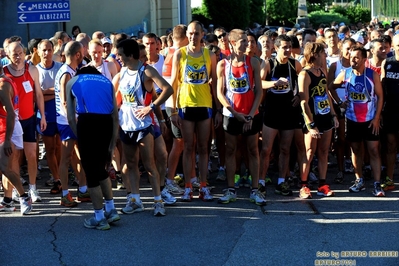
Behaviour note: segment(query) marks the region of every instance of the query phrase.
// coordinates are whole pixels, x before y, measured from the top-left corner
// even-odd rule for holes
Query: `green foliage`
[[[371,13],[370,9],[366,8],[364,8],[359,4],[355,5],[350,5],[343,7],[338,6],[333,8],[332,10],[333,12],[341,14],[349,19],[351,23],[356,23],[360,21],[365,22],[366,22],[370,21],[371,17]]]
[[[266,2],[263,0],[250,0],[249,8],[250,16],[250,25],[251,25],[255,22],[260,24],[264,24],[265,20],[264,3]]]
[[[333,21],[339,22],[337,23],[343,22],[348,25],[349,21],[350,20],[341,14],[322,11],[316,11],[309,14],[309,19],[314,28],[316,28],[321,24],[326,24],[330,25]]]
[[[243,28],[249,25],[250,17],[250,13],[249,6],[247,1],[237,0],[204,0],[203,5],[205,6],[210,18],[215,26],[222,26],[228,29],[239,28]]]
[[[290,23],[288,22],[294,23],[297,16],[297,14],[298,0],[267,0],[267,14],[270,26],[271,25],[281,25],[279,24],[287,25]]]

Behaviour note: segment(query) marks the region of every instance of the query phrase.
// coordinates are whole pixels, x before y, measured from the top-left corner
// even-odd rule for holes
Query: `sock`
[[[317,187],[320,187],[326,184],[326,180],[324,179],[320,179],[319,182],[319,186]]]
[[[105,210],[106,212],[110,212],[113,209],[115,209],[114,200],[115,199],[111,199],[109,200],[105,200]]]
[[[174,180],[166,179],[166,184],[169,185],[174,183]]]
[[[306,187],[307,185],[307,181],[302,181],[300,182],[301,186],[302,187]]]
[[[4,197],[3,200],[3,202],[7,203],[11,203],[12,199],[8,197]]]
[[[103,209],[98,209],[100,210],[94,210],[95,215],[95,219],[98,221],[102,221],[100,220],[105,219],[104,213]]]
[[[285,178],[278,178],[278,185],[285,182]]]
[[[263,186],[265,186],[265,180],[260,180],[257,182]]]
[[[192,189],[192,184],[190,181],[189,183],[185,183],[185,188],[188,189],[186,188]]]
[[[62,190],[62,196],[64,197],[68,195],[69,194],[69,190]]]
[[[190,179],[190,181],[191,183],[196,182],[197,182],[197,177],[194,177]]]
[[[133,194],[132,192],[131,197],[134,198],[137,203],[140,203],[141,202],[140,198],[140,194]]]
[[[84,193],[88,192],[87,191],[87,185],[79,187],[79,192]]]
[[[225,167],[221,166],[219,167],[219,171],[224,171],[225,169]]]
[[[29,189],[32,190],[36,190],[36,184],[31,185],[33,184],[29,184]]]
[[[207,182],[200,182],[200,188],[205,187],[207,187]]]
[[[158,202],[162,201],[161,195],[157,196],[154,196],[154,202]]]

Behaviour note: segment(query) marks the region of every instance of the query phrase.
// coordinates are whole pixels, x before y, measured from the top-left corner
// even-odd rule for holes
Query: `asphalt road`
[[[336,193],[335,197],[321,198],[313,190],[313,200],[303,200],[298,197],[298,189],[294,187],[294,195],[287,197],[275,195],[273,186],[268,187],[267,206],[260,207],[248,201],[250,188],[239,188],[238,193],[239,198],[236,202],[225,205],[215,202],[203,202],[198,199],[198,194],[194,194],[194,200],[190,203],[178,202],[175,206],[167,207],[167,216],[154,218],[151,207],[152,203],[151,191],[147,180],[143,177],[141,194],[146,208],[145,212],[129,215],[121,215],[121,219],[107,231],[85,229],[82,221],[92,215],[92,203],[81,203],[75,208],[64,208],[59,205],[60,196],[49,195],[49,188],[43,186],[48,177],[48,170],[44,170],[37,186],[44,201],[34,204],[34,211],[29,215],[21,217],[18,204],[15,213],[0,213],[1,248],[0,265],[161,265],[335,265],[399,265],[399,203],[399,190],[391,191],[383,198],[375,198],[371,192],[371,181],[368,182],[366,191],[354,194],[347,191],[354,176],[347,175],[344,185],[330,185]],[[122,190],[114,190],[116,209],[121,209],[125,204],[126,191]],[[215,181],[215,172],[210,178],[215,198],[221,196],[225,183]],[[327,181],[333,179],[336,171],[335,167],[330,167]],[[76,197],[76,188],[72,188],[72,194]]]

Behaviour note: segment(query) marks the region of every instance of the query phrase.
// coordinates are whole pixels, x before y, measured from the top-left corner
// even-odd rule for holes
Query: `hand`
[[[280,77],[274,84],[275,87],[283,86],[287,86],[288,84],[288,80],[286,78]]]
[[[134,114],[138,119],[143,120],[146,116],[152,112],[152,110],[150,106],[146,106],[142,108],[137,108],[134,113]]]
[[[292,106],[294,107],[298,106],[300,102],[300,98],[299,95],[295,95],[297,96],[294,96],[291,102],[292,102]]]
[[[376,118],[372,119],[368,128],[372,127],[372,134],[377,135],[379,135],[379,130],[381,127],[380,121],[379,118],[375,117]]]
[[[243,128],[243,133],[244,133],[251,130],[253,121],[252,119],[250,120],[246,120],[248,121],[244,123]]]
[[[162,134],[164,134],[167,130],[167,126],[165,122],[159,122],[159,124]]]
[[[219,112],[217,112],[215,116],[214,123],[214,127],[217,128],[221,125],[222,125],[223,121],[223,117],[221,113]]]
[[[173,115],[170,117],[171,121],[176,127],[181,128],[181,120],[179,116],[180,115],[175,114],[177,115]]]
[[[234,116],[239,122],[241,122],[245,123],[249,121],[247,118],[247,115],[246,115],[242,113],[235,113]]]
[[[346,101],[342,102],[341,106],[340,104],[339,107],[345,109],[346,109],[348,105],[348,103],[349,102]]]
[[[338,128],[339,126],[339,122],[337,116],[334,116],[333,119],[334,124],[334,128]]]
[[[312,138],[319,139],[321,138],[321,136],[318,129],[317,128],[316,126],[314,129],[310,129],[309,132],[311,134]]]
[[[7,157],[11,156],[12,152],[13,152],[12,148],[12,144],[10,140],[5,140],[3,145],[4,153]]]
[[[41,120],[40,121],[40,126],[41,132],[45,131],[47,127],[47,123],[45,117],[46,116],[42,116]]]

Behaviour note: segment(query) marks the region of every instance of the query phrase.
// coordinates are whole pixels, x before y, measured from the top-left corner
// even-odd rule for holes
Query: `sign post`
[[[55,22],[70,22],[70,4],[69,0],[63,0],[61,1],[22,2],[17,2],[17,8],[18,24],[44,23]]]

